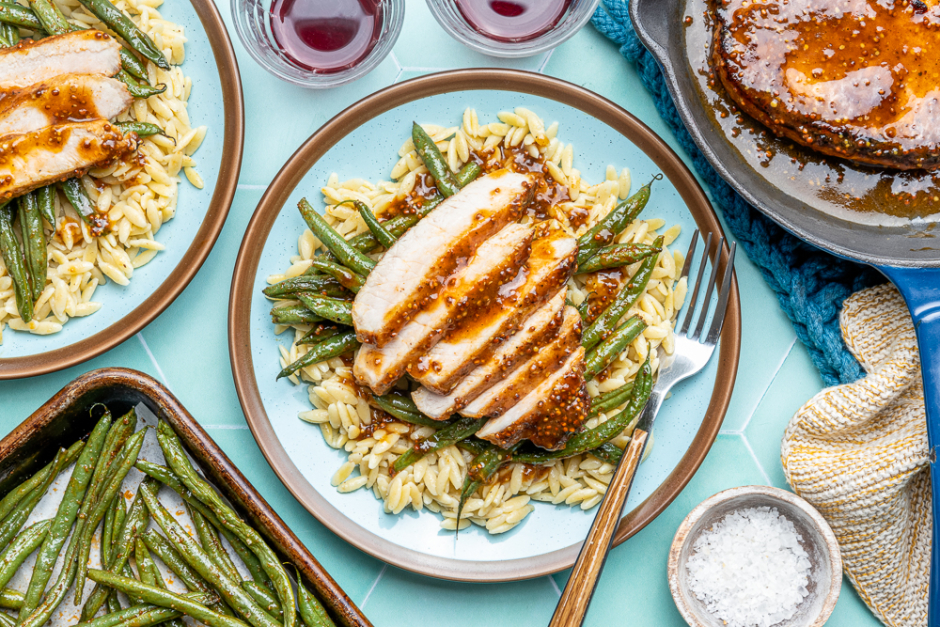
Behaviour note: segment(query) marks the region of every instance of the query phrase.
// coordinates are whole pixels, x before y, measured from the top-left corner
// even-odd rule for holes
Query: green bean
[[[297,294],[297,298],[311,311],[316,315],[339,324],[347,326],[352,326],[352,304],[348,301],[319,296],[311,293],[302,292]]]
[[[6,613],[0,612],[0,627],[15,627],[16,623],[15,619],[14,619]]]
[[[141,81],[148,82],[148,73],[145,64],[139,59],[129,50],[122,46],[120,50],[121,62],[122,68],[133,77]]]
[[[158,567],[151,557],[142,540],[138,537],[135,543],[136,547],[135,556],[138,566],[138,570],[142,570],[140,579],[145,583],[156,586],[167,591],[168,588]],[[185,627],[185,622],[178,620],[178,616],[167,621],[167,627]]]
[[[264,288],[263,293],[267,296],[273,298],[280,298],[291,297],[298,292],[310,292],[328,296],[341,296],[346,293],[342,284],[333,278],[307,274],[283,280]]]
[[[599,413],[608,411],[617,407],[625,402],[630,396],[634,383],[630,382],[620,387],[600,395],[592,400],[588,417],[591,418],[596,417]]]
[[[55,206],[54,202],[55,192],[55,188],[51,185],[47,185],[36,191],[36,194],[40,212],[42,216],[52,227],[55,231],[56,223]]]
[[[141,491],[152,516],[178,549],[184,560],[205,579],[211,583],[229,604],[255,627],[279,627],[278,623],[268,616],[240,586],[225,575],[212,561],[194,539],[190,537],[157,499],[155,489],[149,488]]]
[[[145,99],[163,93],[166,89],[166,85],[160,85],[155,87],[148,84],[142,83],[138,80],[126,70],[122,69],[114,78],[124,83],[132,96],[139,99]]]
[[[89,225],[92,235],[96,236],[101,235],[109,225],[107,218],[98,214],[95,207],[88,196],[83,184],[79,178],[72,178],[58,184],[59,188],[63,193],[81,219]]]
[[[332,277],[345,288],[357,294],[365,282],[365,278],[360,275],[339,264],[323,259],[315,259],[312,264],[311,268],[318,270]]]
[[[51,0],[29,0],[29,7],[41,23],[44,31],[51,35],[59,35],[71,32],[72,28],[64,16]]]
[[[56,561],[74,523],[97,461],[111,424],[110,414],[105,413],[93,429],[77,461],[48,533],[39,549],[35,564],[25,596],[23,607],[20,611],[18,623],[22,623],[39,605]],[[64,575],[69,569],[69,563],[65,562],[62,569]]]
[[[132,20],[107,0],[79,0],[83,5],[93,14],[123,38],[131,48],[164,70],[170,70],[170,66],[162,52],[157,47],[147,34],[140,30]]]
[[[648,401],[652,385],[652,370],[648,355],[635,378],[629,402],[626,408],[602,424],[594,428],[581,431],[570,438],[563,449],[551,452],[545,451],[530,454],[516,455],[513,460],[525,463],[541,463],[585,453],[600,447],[622,433],[638,416]]]
[[[88,573],[91,579],[125,593],[139,597],[151,604],[179,611],[211,627],[247,627],[245,623],[238,619],[226,616],[208,609],[205,605],[196,602],[186,596],[179,595],[152,585],[148,585],[130,578],[118,576],[98,569],[90,569]]]
[[[389,400],[390,395],[382,396],[371,395],[374,403],[380,409],[388,414],[405,422],[411,424],[435,428],[439,428],[448,424],[444,421],[436,421],[418,412],[406,411]]]
[[[26,257],[15,235],[12,224],[13,220],[12,211],[9,206],[0,205],[0,253],[13,281],[15,298],[18,313],[24,322],[31,322],[33,314],[32,288],[27,268]]]
[[[154,530],[149,530],[140,536],[149,550],[156,554],[168,566],[191,591],[211,592],[212,588],[197,572],[192,569],[186,561],[169,542]]]
[[[146,603],[140,603],[132,606],[117,613],[107,614],[98,618],[88,620],[84,619],[74,627],[113,627],[128,619],[138,615],[158,609],[164,609],[154,604]],[[205,605],[212,601],[214,597],[214,594],[196,593],[190,593],[181,595],[195,602]],[[103,586],[102,589],[108,589]]]
[[[456,531],[459,535],[461,515],[464,505],[476,490],[494,476],[502,466],[511,461],[512,456],[521,446],[523,442],[519,442],[507,450],[488,443],[484,444],[484,450],[476,456],[467,469],[467,475],[462,490],[457,512]]]
[[[32,525],[21,531],[3,551],[0,555],[0,588],[4,587],[13,577],[18,569],[28,557],[42,542],[46,535],[51,524],[51,520],[43,520]]]
[[[145,530],[149,521],[148,512],[140,493],[143,486],[156,483],[153,479],[148,477],[139,485],[135,499],[128,512],[120,535],[111,554],[111,563],[107,565],[110,572],[117,573],[122,572],[130,556],[136,537]],[[111,595],[111,590],[96,585],[82,609],[81,619],[85,621],[90,620]]]
[[[23,595],[21,592],[7,588],[3,588],[0,592],[0,608],[17,610],[22,607],[23,599]]]
[[[86,524],[80,536],[75,602],[77,605],[81,601],[85,580],[88,558],[93,534],[104,517],[105,513],[120,490],[124,479],[134,465],[144,442],[146,431],[141,430],[127,438],[126,443],[120,450],[120,455],[114,460],[101,488],[92,493],[97,502],[85,520]],[[115,447],[120,445],[122,433],[126,432],[126,427],[121,419],[115,426],[119,434],[115,438]],[[133,423],[136,424],[136,415],[133,411]]]
[[[399,238],[409,229],[426,216],[444,200],[443,196],[438,193],[431,197],[424,200],[420,206],[412,213],[396,216],[382,223],[383,227],[391,233],[394,237]],[[349,240],[350,245],[361,252],[367,253],[375,250],[381,245],[370,231],[356,236]],[[480,174],[481,170],[477,164],[471,162],[465,165],[456,176],[458,184],[462,187],[471,182]]]
[[[373,212],[366,204],[361,201],[355,200],[346,200],[337,204],[353,203],[369,230],[375,236],[377,240],[384,248],[388,249],[392,247],[396,241],[396,237],[383,227]]]
[[[284,627],[296,627],[296,599],[289,579],[278,557],[262,538],[259,533],[243,521],[221,498],[210,485],[197,474],[185,453],[181,443],[172,428],[162,420],[157,427],[159,443],[169,466],[192,493],[215,513],[222,525],[239,537],[259,559],[264,570],[270,579],[284,612]]]
[[[629,344],[633,342],[647,327],[646,323],[640,318],[636,316],[632,316],[609,336],[596,346],[586,355],[584,376],[584,380],[591,380],[599,374],[623,352]]]
[[[298,205],[300,212],[308,226],[322,243],[346,266],[361,275],[367,276],[374,267],[376,263],[348,243],[343,237],[327,224],[323,217],[315,211],[304,197]]]
[[[56,463],[55,460],[45,466],[5,496],[0,502],[0,520],[6,517],[20,501],[45,481],[48,473],[53,471]],[[61,467],[66,468],[77,459],[84,446],[84,441],[78,441],[67,449]]]
[[[649,200],[651,187],[654,182],[662,178],[662,174],[657,174],[650,182],[617,206],[596,225],[583,234],[578,241],[579,252],[578,253],[577,264],[580,269],[596,253],[598,249],[611,243],[615,237],[629,225],[642,211]]]
[[[612,465],[616,466],[622,456],[623,452],[619,447],[609,442],[608,442],[588,452],[601,460]]]
[[[480,454],[485,450],[484,441],[480,440],[466,439],[456,443],[457,447],[467,451],[476,456]]]
[[[306,324],[320,322],[324,320],[322,317],[318,316],[302,305],[292,305],[290,306],[273,307],[271,311],[271,316],[273,324]]]
[[[586,261],[583,265],[578,267],[577,274],[596,272],[602,270],[626,266],[642,260],[656,253],[660,253],[662,249],[646,244],[615,244],[595,250],[595,254]]]
[[[111,504],[107,509],[105,513],[104,522],[102,526],[102,532],[99,547],[101,559],[101,564],[105,566],[110,563],[110,554],[112,543],[114,525],[115,509],[115,504],[119,498],[123,498],[119,495],[116,495]]]
[[[310,349],[301,357],[283,369],[276,378],[279,379],[290,375],[307,366],[321,362],[347,353],[354,350],[360,346],[354,331],[349,331],[328,338]]]
[[[303,584],[299,569],[296,574],[297,586],[298,593],[297,598],[298,610],[305,627],[335,627],[335,624],[319,601]]]
[[[171,624],[184,615],[182,612],[167,608],[160,608],[158,607],[147,612],[141,613],[118,623],[115,627],[149,627],[167,622]]]
[[[108,555],[113,555],[116,549],[116,546],[123,532],[127,516],[126,505],[123,494],[119,494],[115,499],[114,518],[112,532],[112,545]],[[107,565],[110,564],[110,560],[103,564]]]
[[[420,125],[414,121],[412,131],[412,138],[417,153],[435,181],[438,190],[445,198],[456,194],[460,188],[454,174],[450,169],[445,159],[433,140]]]
[[[618,322],[629,309],[643,294],[659,259],[659,255],[653,255],[644,259],[636,273],[617,295],[613,301],[582,334],[582,344],[586,351],[590,350],[606,337],[612,333]],[[654,247],[662,247],[664,237],[660,236],[654,241]]]
[[[11,40],[9,25],[4,23],[0,25],[0,47],[5,48],[13,46],[14,44]]]
[[[131,121],[133,122],[121,122],[114,124],[123,134],[127,134],[133,132],[141,138],[157,135],[165,135],[165,131],[160,127],[154,124],[150,123]]]
[[[276,619],[283,620],[283,612],[278,601],[268,589],[252,581],[241,581],[240,585],[257,603]]]
[[[156,480],[161,482],[177,492],[185,502],[201,514],[225,537],[251,574],[254,581],[260,585],[267,586],[270,582],[263,570],[260,562],[242,541],[230,531],[224,527],[212,511],[200,501],[182,484],[177,476],[169,468],[148,462],[144,460],[139,460],[136,466],[139,470]]]
[[[195,529],[203,549],[221,571],[234,581],[239,581],[241,577],[230,557],[225,550],[211,525],[199,511],[191,507],[187,506]]]
[[[29,29],[35,31],[45,31],[41,22],[31,10],[18,4],[10,2],[0,2],[0,22]]]
[[[337,334],[343,331],[337,326],[330,326],[322,324],[318,324],[298,340],[296,344],[319,344],[324,340]]]
[[[65,468],[64,459],[64,449],[60,449],[57,453],[53,472],[46,475],[45,481],[26,498],[18,504],[0,526],[0,546],[4,546],[17,536],[33,510],[45,494],[61,470]]]
[[[482,428],[488,418],[477,419],[466,417],[461,417],[454,422],[441,429],[422,441],[415,444],[412,448],[397,459],[393,466],[394,473],[400,472],[429,453],[434,452],[455,444],[470,437]]]

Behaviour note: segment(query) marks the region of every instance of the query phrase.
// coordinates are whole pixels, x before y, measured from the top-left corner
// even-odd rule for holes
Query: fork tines
[[[687,302],[686,313],[681,325],[677,330],[677,335],[686,336],[692,340],[698,339],[702,333],[709,311],[718,273],[717,266],[720,262],[724,238],[719,238],[713,254],[711,254],[712,233],[709,233],[705,239],[705,244],[695,281],[688,288],[690,295]],[[705,336],[698,341],[704,344],[714,345],[719,338],[725,315],[731,287],[731,280],[736,249],[736,243],[732,243],[728,254],[723,276],[720,282],[720,289],[711,324]],[[680,279],[689,277],[698,241],[699,233],[697,229],[692,236],[691,243],[680,275]],[[699,294],[706,268],[710,260],[712,267],[702,299],[697,322],[693,328],[692,324],[699,301]]]

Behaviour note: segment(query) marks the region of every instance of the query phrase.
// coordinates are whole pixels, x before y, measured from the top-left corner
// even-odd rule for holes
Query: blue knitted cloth
[[[591,19],[596,29],[620,46],[620,53],[635,65],[659,112],[691,159],[695,168],[708,185],[714,202],[721,211],[731,232],[776,294],[782,308],[793,324],[799,338],[808,348],[812,359],[827,385],[851,382],[865,374],[843,342],[838,318],[844,299],[854,292],[868,286],[885,282],[884,278],[872,268],[835,257],[796,238],[757,211],[735,192],[711,167],[684,126],[667,89],[665,80],[655,59],[641,44],[630,22],[627,0],[604,0]]]

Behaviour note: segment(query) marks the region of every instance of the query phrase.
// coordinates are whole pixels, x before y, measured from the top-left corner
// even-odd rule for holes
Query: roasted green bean
[[[67,21],[64,15],[59,10],[51,0],[29,0],[30,9],[42,24],[42,28],[50,35],[61,35],[72,31],[71,25]]]
[[[158,609],[165,609],[153,604],[147,603],[142,603],[130,607],[119,612],[105,615],[98,618],[83,621],[78,623],[75,627],[114,627],[136,616]],[[213,594],[197,593],[181,595],[193,601],[204,605],[208,604],[215,598]]]
[[[4,587],[13,577],[18,569],[28,557],[42,542],[46,535],[51,524],[51,520],[43,520],[32,525],[21,531],[0,554],[0,588]]]
[[[365,278],[342,265],[333,262],[322,258],[318,258],[313,261],[311,267],[332,277],[345,288],[356,294],[365,283]],[[332,294],[324,294],[329,296]]]
[[[310,311],[306,306],[300,305],[291,305],[289,306],[276,306],[271,309],[271,316],[273,324],[305,324],[322,322],[324,319]]]
[[[305,306],[316,315],[324,319],[332,321],[345,326],[352,326],[352,304],[348,301],[319,296],[311,293],[301,292],[296,296],[301,302]]]
[[[199,511],[187,505],[193,524],[202,547],[213,562],[233,581],[239,581],[241,578],[232,560],[225,550],[211,525]]]
[[[520,448],[523,442],[519,442],[507,450],[488,443],[483,444],[484,450],[476,456],[467,469],[467,475],[462,489],[457,511],[456,532],[459,533],[462,510],[466,502],[477,489],[493,477],[502,466],[510,462],[514,453]]]
[[[361,201],[355,200],[347,200],[338,204],[343,204],[348,202],[353,203],[369,230],[377,240],[384,248],[388,249],[392,247],[396,241],[396,237],[383,227],[373,212],[366,204]]]
[[[126,70],[123,69],[114,77],[125,84],[130,94],[135,98],[144,99],[163,93],[166,89],[166,85],[151,86],[147,84],[142,83]],[[109,0],[102,0],[106,2]]]
[[[335,623],[331,619],[322,605],[310,591],[303,584],[299,571],[296,576],[298,593],[297,598],[298,608],[302,621],[306,627],[335,627]]]
[[[582,334],[582,344],[587,352],[613,332],[618,322],[629,309],[643,294],[659,259],[659,254],[645,258],[640,267],[628,283],[622,286],[621,290],[610,304],[591,324]],[[654,241],[654,247],[662,247],[664,237],[660,236]]]
[[[337,334],[343,331],[341,327],[321,324],[317,324],[309,331],[297,341],[297,344],[319,344],[324,340]]]
[[[30,9],[21,5],[11,2],[0,2],[0,22],[29,29],[34,31],[41,32],[45,30],[40,21]]]
[[[653,183],[662,178],[662,174],[657,174],[650,182],[617,206],[597,224],[582,235],[578,241],[579,249],[577,263],[580,269],[596,253],[598,249],[611,243],[644,209],[650,197],[650,190]]]
[[[646,244],[616,244],[597,249],[595,254],[586,261],[583,265],[578,267],[577,272],[579,274],[594,272],[602,270],[626,266],[642,260],[656,253],[661,252],[662,248],[657,247]]]
[[[40,212],[42,216],[52,227],[54,231],[56,227],[55,202],[55,188],[51,185],[47,185],[37,190],[35,193],[36,194]]]
[[[138,137],[143,138],[155,135],[165,135],[164,129],[152,123],[138,122],[135,121],[131,122],[120,122],[114,125],[124,134],[134,132]]]
[[[633,386],[633,382],[630,382],[620,387],[600,395],[592,400],[588,417],[592,418],[598,415],[599,413],[608,411],[617,407],[625,402],[630,396]]]
[[[72,178],[58,184],[59,188],[63,193],[81,219],[89,225],[92,235],[97,236],[102,234],[109,224],[106,217],[98,215],[95,207],[88,196],[83,184],[79,178]]]
[[[179,552],[164,538],[154,530],[148,530],[140,536],[149,550],[156,554],[167,566],[171,571],[175,573],[186,586],[192,591],[211,592],[212,588],[196,571],[192,569]]]
[[[448,424],[444,421],[436,421],[416,411],[411,411],[403,409],[388,399],[393,395],[380,396],[372,395],[373,403],[381,410],[398,419],[410,424],[435,428],[440,428]]]
[[[54,470],[51,474],[47,474],[43,483],[17,505],[10,514],[0,525],[0,546],[4,546],[17,536],[33,510],[45,494],[61,470],[65,468],[64,459],[65,453],[64,449],[60,449],[57,453],[54,463]]]
[[[13,229],[13,215],[12,208],[7,204],[0,204],[0,253],[13,281],[15,299],[18,312],[24,322],[32,321],[33,311],[32,287],[27,267],[26,258]]]
[[[268,589],[252,581],[241,581],[242,588],[263,608],[273,617],[283,621],[283,612],[278,601]]]
[[[632,316],[609,336],[596,346],[586,355],[584,376],[585,380],[590,380],[599,374],[623,352],[629,344],[633,342],[647,327],[646,323],[640,318],[636,316]]]
[[[56,462],[52,461],[41,469],[6,495],[0,502],[0,520],[6,517],[18,503],[36,488],[44,482],[49,472],[53,471]],[[84,442],[80,441],[67,448],[63,462],[62,460],[63,468],[67,467],[76,460],[84,447]]]
[[[375,266],[376,262],[366,256],[347,242],[343,237],[327,224],[323,217],[315,211],[304,197],[298,205],[301,214],[308,226],[320,241],[346,266],[363,276],[367,276]]]
[[[19,610],[22,606],[23,596],[21,592],[7,588],[0,589],[0,607],[7,609]]]
[[[334,278],[307,274],[283,280],[262,289],[265,295],[272,298],[292,298],[297,292],[309,292],[327,296],[341,296],[345,294],[344,286]]]
[[[279,374],[277,379],[288,376],[309,365],[321,362],[347,353],[354,350],[360,346],[354,331],[349,331],[328,338],[311,348],[301,357],[283,369]]]
[[[420,125],[414,122],[412,132],[412,138],[417,153],[435,181],[438,190],[445,198],[454,195],[459,191],[460,187],[454,174],[450,169],[445,159],[433,140]]]
[[[140,30],[129,17],[107,0],[80,0],[81,4],[124,39],[130,47],[155,64],[163,70],[170,70],[170,66],[164,55],[157,47],[147,34]]]
[[[429,453],[434,452],[455,444],[470,437],[482,428],[488,418],[477,419],[466,417],[461,417],[454,422],[442,428],[424,440],[415,444],[412,448],[397,459],[393,466],[394,473],[400,472]]]

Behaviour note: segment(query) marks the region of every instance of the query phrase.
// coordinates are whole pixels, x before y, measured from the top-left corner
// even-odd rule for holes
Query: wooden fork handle
[[[646,432],[637,428],[620,461],[576,562],[571,571],[568,582],[557,605],[549,627],[579,627],[583,622],[607,556],[648,437]]]

